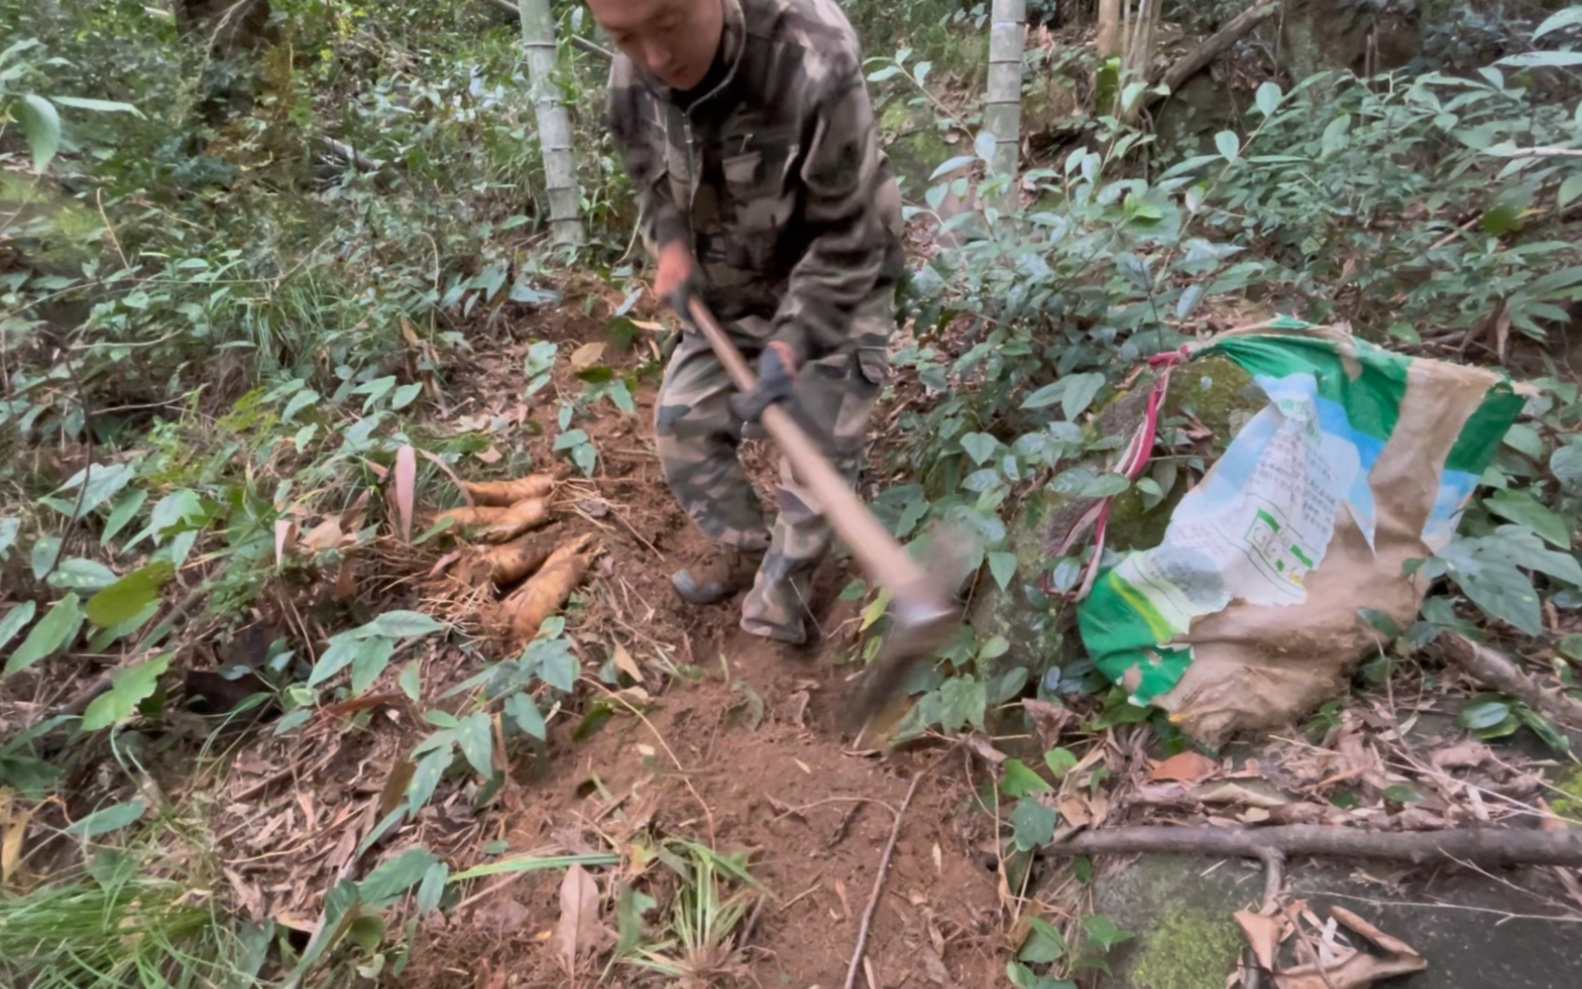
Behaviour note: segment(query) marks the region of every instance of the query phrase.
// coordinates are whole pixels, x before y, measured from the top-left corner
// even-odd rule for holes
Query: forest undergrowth
[[[817,655],[794,655],[739,635],[730,610],[684,611],[668,590],[668,572],[706,549],[659,479],[651,442],[652,397],[678,327],[647,293],[626,182],[600,123],[606,44],[581,6],[557,4],[562,93],[576,136],[585,244],[553,246],[517,22],[502,6],[274,0],[267,30],[247,42],[184,31],[164,9],[127,0],[0,0],[0,441],[0,975],[28,986],[668,984],[839,984],[866,961],[883,979],[1047,989],[1084,983],[1135,935],[1095,910],[1093,862],[1060,863],[1039,851],[1073,829],[1158,820],[1292,821],[1419,831],[1469,822],[1562,828],[1582,820],[1582,782],[1572,754],[1582,652],[1582,574],[1573,543],[1582,509],[1582,351],[1571,316],[1582,296],[1576,208],[1582,199],[1581,7],[1486,22],[1478,47],[1444,45],[1393,71],[1292,76],[1246,45],[1219,63],[1237,109],[1198,145],[1165,146],[1153,126],[1163,112],[1147,79],[1075,88],[1078,111],[1024,160],[1011,211],[1000,212],[979,129],[982,10],[916,0],[892,18],[858,5],[876,104],[907,109],[946,149],[906,191],[910,269],[861,491],[893,534],[920,550],[936,521],[967,528],[981,547],[964,597],[1050,602],[1079,583],[1092,547],[1030,560],[1017,543],[1024,505],[1043,492],[1080,504],[1111,496],[1158,520],[1225,447],[1192,407],[1162,421],[1153,464],[1134,481],[1112,470],[1123,441],[1101,425],[1143,362],[1199,337],[1280,314],[1337,325],[1400,353],[1505,368],[1526,400],[1449,547],[1421,564],[1433,587],[1410,625],[1378,622],[1379,646],[1338,696],[1252,760],[1284,810],[1248,797],[1246,759],[1196,744],[1079,659],[1003,662],[1016,642],[963,625],[879,733],[842,737],[833,719],[845,683],[883,644],[885,598],[840,558],[819,571]],[[1081,16],[1030,33],[1028,91],[1057,71],[1105,71]],[[1474,681],[1442,654],[1453,636],[1477,641],[1521,676],[1500,687]],[[773,484],[773,452],[754,441],[746,455],[761,488]],[[478,485],[534,477],[508,496]]]

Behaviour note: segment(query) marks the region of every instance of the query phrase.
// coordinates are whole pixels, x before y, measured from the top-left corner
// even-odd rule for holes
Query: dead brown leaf
[[[1310,962],[1274,976],[1277,989],[1368,989],[1380,980],[1422,971],[1428,966],[1426,960],[1406,944],[1384,933],[1345,908],[1334,906],[1330,911],[1333,919],[1353,931],[1381,951],[1381,956],[1354,950],[1328,967]]]
[[[930,983],[950,989],[955,989],[959,985],[952,976],[941,957],[931,945],[924,945],[919,947],[919,952],[925,975]]]
[[[485,465],[491,466],[497,463],[503,459],[503,455],[496,446],[491,444],[488,448],[480,452],[475,453],[474,457]]]
[[[1056,746],[1063,730],[1073,717],[1073,713],[1062,706],[1032,698],[1024,698],[1021,702],[1024,709],[1033,719],[1042,747],[1047,750]]]
[[[1150,773],[1150,780],[1155,783],[1172,781],[1190,784],[1195,783],[1215,773],[1219,768],[1219,763],[1197,752],[1189,750],[1176,755],[1154,765]]]
[[[294,543],[297,533],[297,527],[295,521],[288,519],[278,519],[275,524],[275,553],[277,566],[284,563],[287,550]]]
[[[643,683],[645,678],[641,669],[624,645],[616,641],[613,647],[613,660],[617,668],[639,683]]]
[[[582,371],[594,366],[602,359],[606,346],[603,341],[593,341],[579,346],[571,355],[569,360],[573,370]]]
[[[1002,765],[1008,757],[995,748],[989,738],[980,732],[974,731],[967,738],[967,742],[970,748],[992,766]]]
[[[1433,752],[1429,762],[1437,769],[1444,771],[1453,769],[1476,768],[1483,765],[1493,758],[1493,752],[1488,746],[1480,742],[1469,740]]]
[[[315,555],[336,547],[340,544],[344,536],[339,516],[328,516],[317,525],[301,536],[300,545],[312,551]]]
[[[1234,783],[1225,782],[1208,788],[1201,788],[1194,792],[1195,797],[1205,803],[1231,803],[1271,810],[1292,803],[1289,799],[1282,796],[1265,793]]]
[[[1281,918],[1268,916],[1243,910],[1235,912],[1234,917],[1243,929],[1260,967],[1265,971],[1274,972],[1279,944],[1283,941],[1288,931]]]
[[[598,941],[599,907],[600,903],[597,885],[591,875],[578,864],[573,864],[564,878],[560,890],[560,917],[556,936],[560,954],[573,978],[576,972],[576,963],[579,953],[594,948]]]
[[[0,791],[0,823],[3,827],[3,836],[0,840],[0,882],[9,883],[21,866],[24,836],[33,812],[31,808],[13,811],[14,794],[8,789]]]

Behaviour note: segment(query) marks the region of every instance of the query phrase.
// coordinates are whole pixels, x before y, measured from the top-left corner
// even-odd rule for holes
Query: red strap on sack
[[[1184,346],[1178,350],[1153,356],[1148,360],[1149,366],[1160,370],[1148,398],[1144,418],[1134,432],[1115,469],[1131,482],[1139,478],[1150,461],[1157,437],[1158,425],[1172,370],[1187,359],[1188,347]],[[1071,591],[1063,594],[1052,586],[1053,571],[1045,571],[1041,584],[1044,593],[1051,597],[1062,597],[1073,602],[1085,599],[1096,580],[1103,555],[1107,525],[1115,496],[1107,496],[1098,500],[1083,513],[1054,548],[1053,555],[1057,557],[1065,556],[1090,527],[1094,530],[1094,550],[1080,584]]]

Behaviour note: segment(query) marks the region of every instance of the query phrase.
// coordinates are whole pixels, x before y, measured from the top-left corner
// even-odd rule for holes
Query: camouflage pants
[[[736,390],[703,335],[687,331],[670,359],[656,405],[656,446],[669,487],[687,514],[711,540],[745,550],[768,550],[741,611],[743,630],[792,643],[804,642],[804,622],[811,575],[834,538],[812,494],[801,485],[785,459],[781,458],[776,519],[769,525],[737,455],[744,428],[727,403]],[[798,375],[797,398],[825,453],[849,483],[856,481],[871,411],[887,372],[886,342],[893,324],[893,302],[888,296],[864,307],[855,320],[852,348],[807,363]],[[748,319],[728,328],[748,362],[756,362],[769,328],[762,320]]]

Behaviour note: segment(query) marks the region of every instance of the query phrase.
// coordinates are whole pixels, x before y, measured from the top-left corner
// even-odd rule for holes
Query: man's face
[[[723,10],[720,0],[588,0],[591,12],[606,32],[627,57],[673,88],[684,90],[696,86],[705,76],[719,45],[723,22]]]

